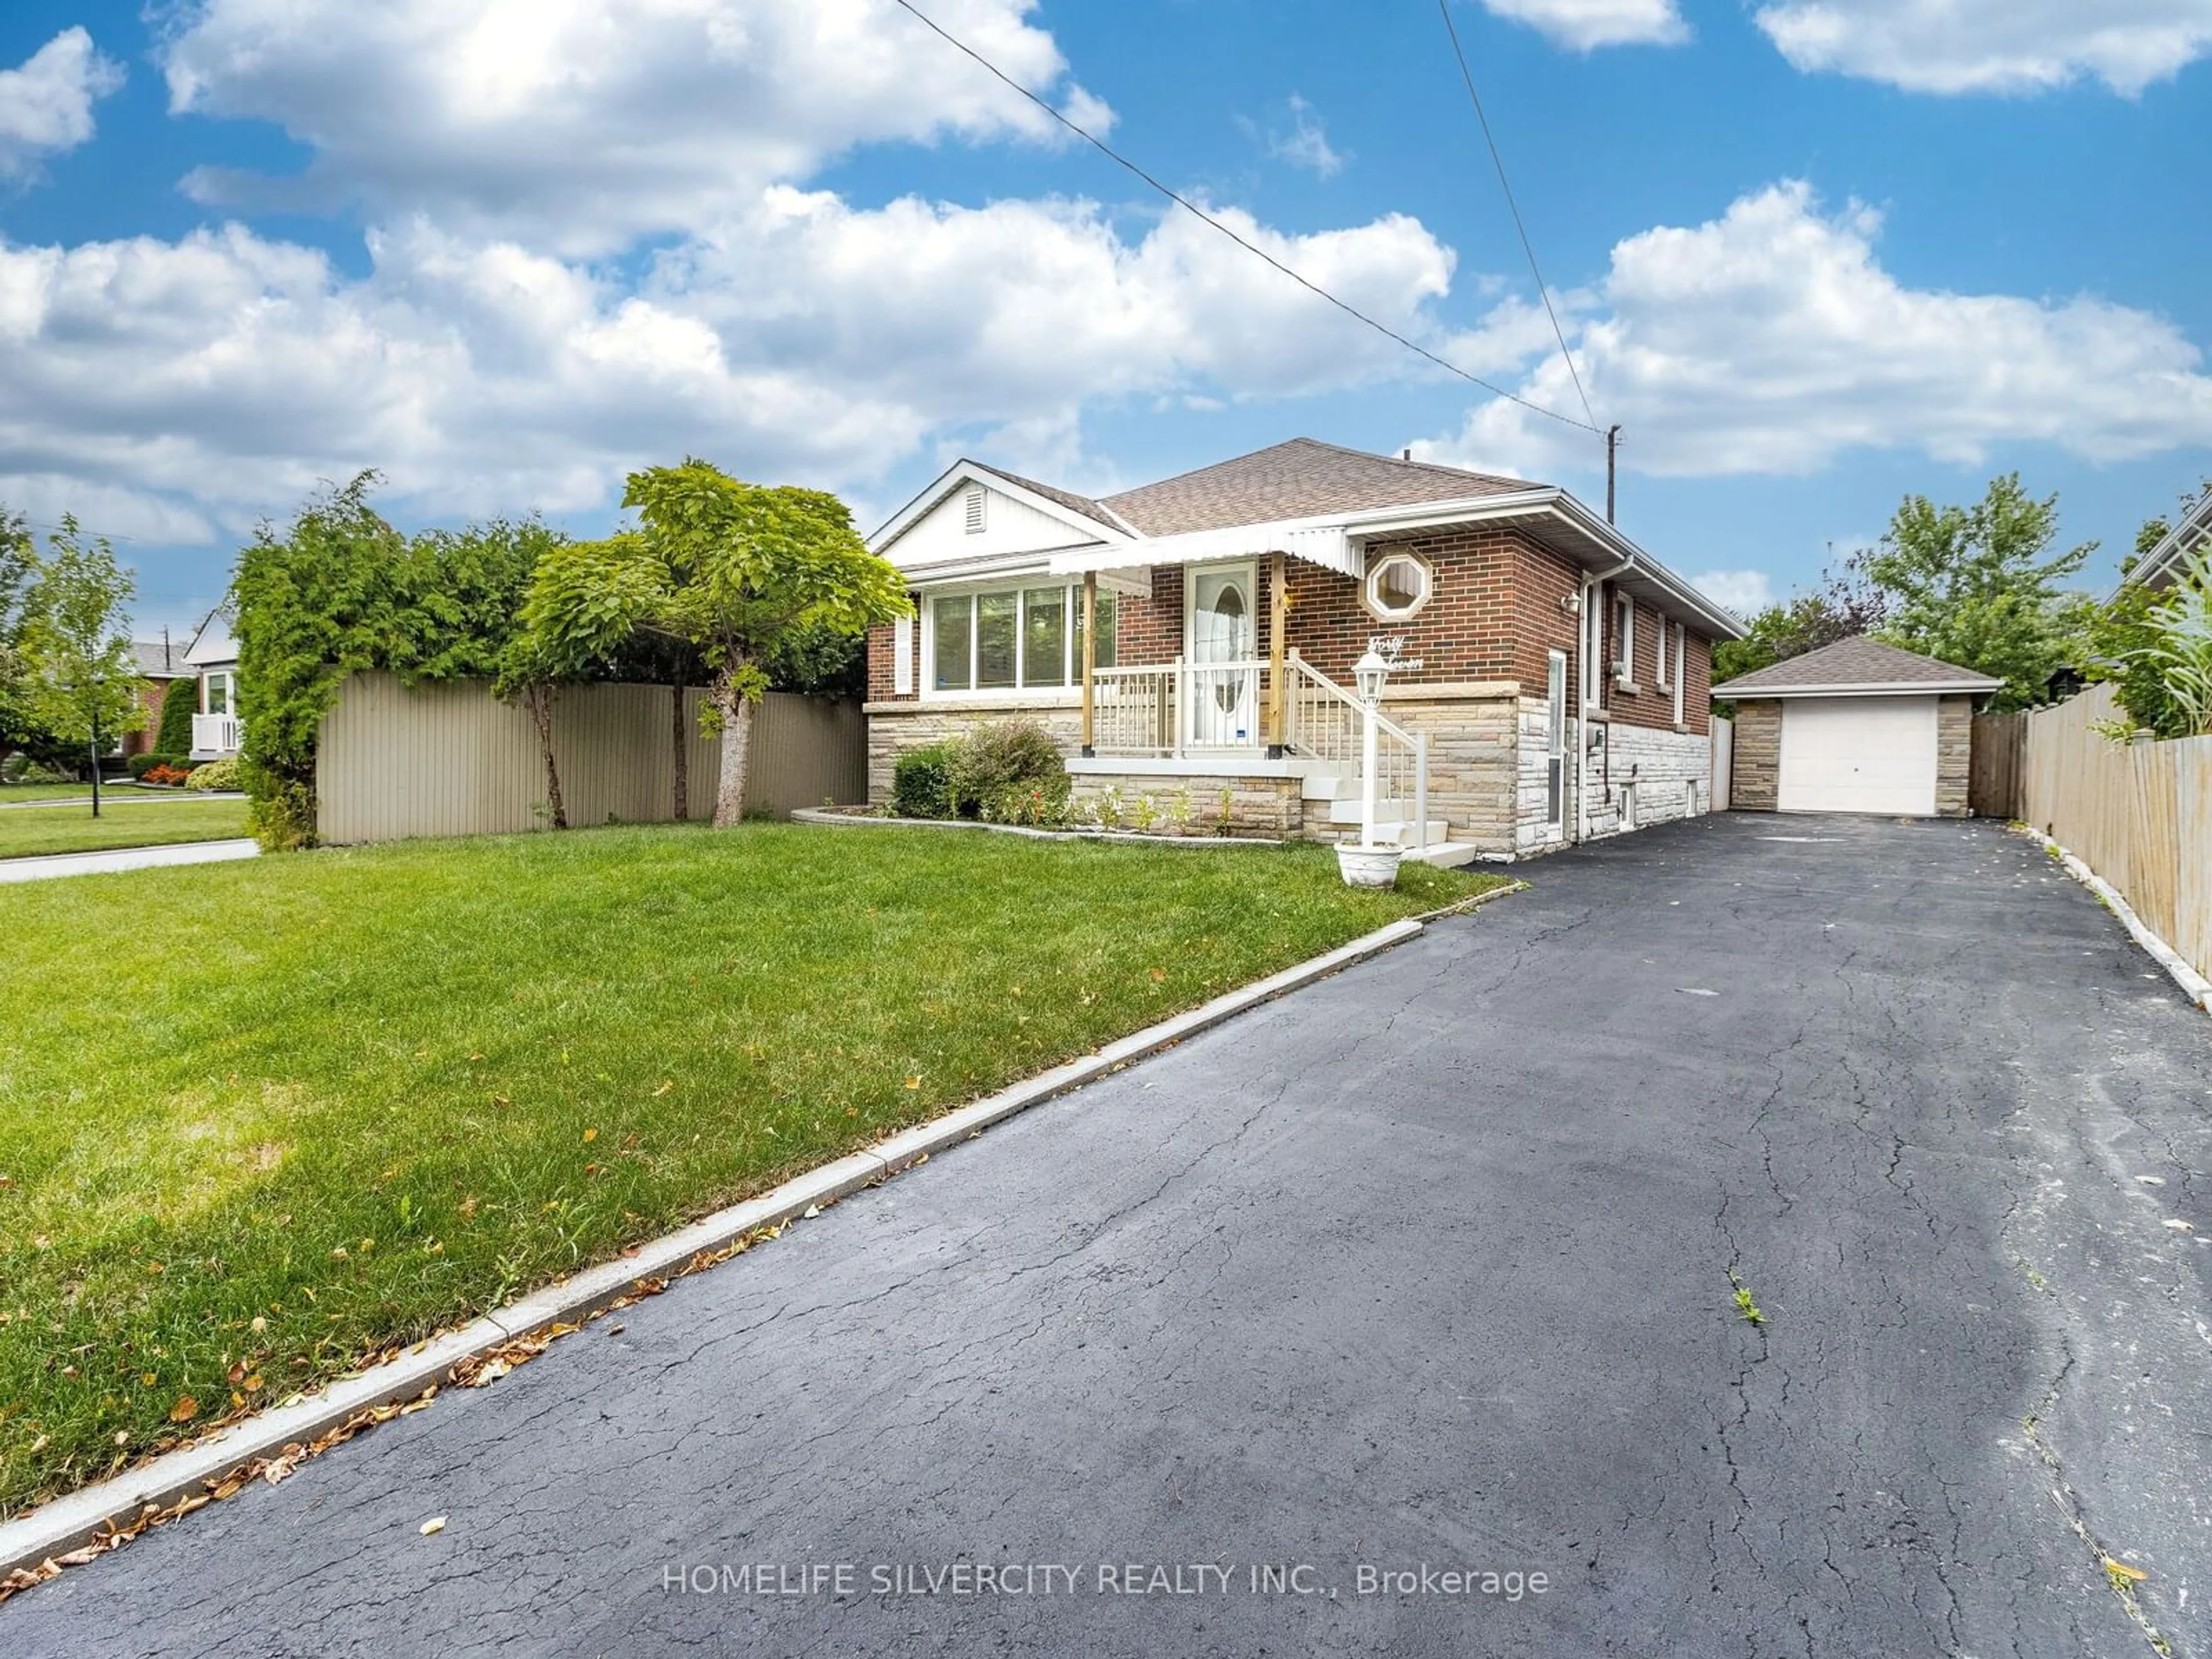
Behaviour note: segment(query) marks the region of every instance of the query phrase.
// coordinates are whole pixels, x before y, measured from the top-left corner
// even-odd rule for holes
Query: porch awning
[[[1357,579],[1364,573],[1364,552],[1345,525],[1273,525],[1232,526],[1107,545],[1070,550],[1050,556],[1049,573],[1071,575],[1139,567],[1206,562],[1280,552]]]

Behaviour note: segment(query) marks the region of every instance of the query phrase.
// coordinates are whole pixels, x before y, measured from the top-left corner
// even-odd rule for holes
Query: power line
[[[1541,298],[1592,431],[1600,429],[1537,263],[1537,259],[1480,96],[1446,0],[1438,0],[1439,9],[1490,155]]]
[[[1592,422],[1587,422],[1540,405],[1455,365],[1316,284],[1174,190],[1074,121],[949,32],[908,0],[895,0],[928,28],[1066,129],[1152,188],[1286,276],[1355,319],[1457,377],[1547,418],[1595,434],[1601,429]]]

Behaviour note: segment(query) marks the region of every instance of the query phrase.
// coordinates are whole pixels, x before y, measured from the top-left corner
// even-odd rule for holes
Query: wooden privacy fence
[[[2027,731],[2024,712],[1976,715],[1972,725],[1969,806],[1972,816],[2011,819],[2021,816],[2022,777]]]
[[[321,726],[318,757],[318,830],[323,842],[341,844],[410,837],[505,833],[548,827],[544,771],[536,731],[526,709],[495,700],[484,682],[424,683],[410,690],[387,672],[350,675]],[[563,689],[555,706],[554,746],[568,823],[577,828],[673,817],[673,691],[665,685],[592,684]],[[866,724],[856,702],[770,692],[756,708],[750,737],[745,810],[781,816],[797,808],[866,800]],[[719,744],[700,735],[697,715],[705,694],[695,687],[684,694],[690,817],[711,817],[719,775]]]
[[[2021,816],[2075,855],[2124,897],[2144,923],[2200,972],[2212,976],[2212,737],[2124,745],[2092,731],[2094,723],[2124,718],[2110,686],[2100,686],[2065,704],[2026,715]]]

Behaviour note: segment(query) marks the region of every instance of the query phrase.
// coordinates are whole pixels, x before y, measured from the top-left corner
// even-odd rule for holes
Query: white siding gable
[[[961,480],[939,503],[881,551],[901,571],[914,572],[934,564],[1064,549],[1096,543],[1104,537],[1088,533],[1063,518],[1036,509],[1013,496],[972,481]],[[970,532],[972,492],[981,491],[981,530]]]

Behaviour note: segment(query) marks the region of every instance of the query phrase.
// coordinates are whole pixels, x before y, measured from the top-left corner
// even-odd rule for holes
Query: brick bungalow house
[[[1066,755],[1077,796],[1184,797],[1209,822],[1226,793],[1239,829],[1331,841],[1358,834],[1362,728],[1352,671],[1372,639],[1395,645],[1405,664],[1387,684],[1377,776],[1384,834],[1436,863],[1524,855],[1711,808],[1710,645],[1741,634],[1736,620],[1560,489],[1298,439],[1097,501],[965,459],[949,469],[870,539],[910,582],[916,615],[869,635],[870,799],[887,799],[897,756],[983,721],[1024,715],[1051,730]]]
[[[183,648],[173,644],[166,632],[161,639],[133,641],[133,650],[142,682],[137,700],[144,720],[140,729],[124,736],[120,750],[126,757],[150,752],[157,734],[169,684],[174,680],[197,678],[198,671],[186,663]]]

